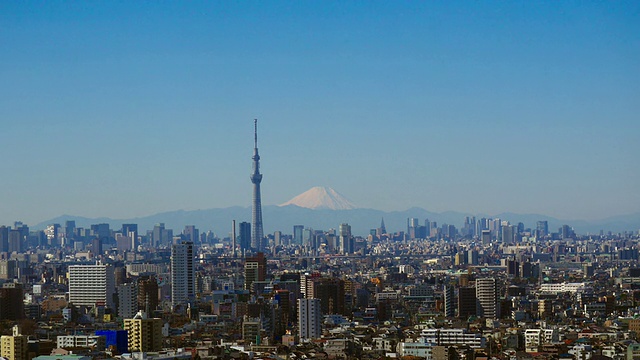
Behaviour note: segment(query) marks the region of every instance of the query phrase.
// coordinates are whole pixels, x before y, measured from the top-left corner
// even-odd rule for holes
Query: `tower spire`
[[[258,150],[257,149],[257,119],[254,119],[254,149]]]
[[[250,177],[253,184],[253,197],[251,242],[251,246],[254,250],[259,252],[263,251],[263,226],[262,222],[261,199],[260,184],[262,179],[262,175],[259,170],[259,162],[260,158],[257,145],[257,119],[254,119],[254,154],[252,158],[253,162],[253,172]]]

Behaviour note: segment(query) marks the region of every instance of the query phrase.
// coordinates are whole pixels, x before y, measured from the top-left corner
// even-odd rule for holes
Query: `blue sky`
[[[595,219],[640,211],[640,2],[436,2],[332,2],[326,1],[256,2],[68,2],[0,2],[0,150],[3,160],[3,175],[0,179],[0,224],[20,220],[33,224],[61,214],[123,218],[179,209],[199,209],[251,204],[252,118],[259,118],[264,204],[279,204],[313,186],[331,186],[360,206],[385,210],[401,210],[414,206],[440,211],[541,213],[566,219]]]

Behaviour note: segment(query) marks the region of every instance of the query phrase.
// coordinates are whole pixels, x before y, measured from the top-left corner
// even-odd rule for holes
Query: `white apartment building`
[[[431,360],[433,357],[433,350],[434,344],[422,342],[421,339],[417,339],[420,341],[414,342],[399,342],[396,348],[396,351],[399,357],[410,356],[414,356],[422,358],[426,360]]]
[[[106,346],[106,340],[104,336],[88,335],[69,335],[65,336],[57,336],[57,348],[74,348],[78,347],[87,348],[93,348],[98,351],[103,351]]]
[[[584,283],[566,283],[544,284],[540,284],[540,291],[546,293],[558,294],[559,293],[567,293],[565,292],[574,293],[583,292],[587,289],[587,285],[583,282]]]
[[[525,338],[525,351],[529,353],[538,352],[540,347],[544,344],[551,343],[559,341],[559,334],[557,329],[527,329],[524,334]]]
[[[475,333],[469,332],[465,329],[423,329],[420,335],[422,339],[421,342],[426,343],[430,343],[436,345],[443,345],[447,346],[452,345],[467,345],[472,348],[484,348],[486,340],[480,333]]]
[[[115,290],[114,272],[111,266],[97,264],[99,265],[71,265],[68,270],[69,286],[69,302],[77,306],[87,306],[91,307],[97,304],[101,304],[113,309],[115,305],[113,297]]]
[[[320,338],[322,334],[321,329],[321,308],[320,299],[298,299],[298,323],[299,337],[301,340],[308,339],[316,339]]]

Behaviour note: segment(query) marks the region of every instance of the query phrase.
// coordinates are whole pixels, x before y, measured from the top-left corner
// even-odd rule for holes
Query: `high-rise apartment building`
[[[314,299],[298,299],[298,328],[300,340],[311,339],[316,339],[320,338],[322,334],[321,329],[321,319],[322,319],[320,299],[312,298]]]
[[[128,333],[128,343],[129,351],[134,352],[147,352],[160,351],[162,348],[163,335],[162,337],[162,319],[156,318],[148,318],[145,312],[139,312],[131,319],[124,319],[124,328]]]
[[[138,290],[137,283],[133,282],[118,285],[117,289],[118,293],[118,316],[122,318],[130,318],[134,317],[138,310],[138,304],[137,300],[138,294]]]
[[[0,290],[0,320],[20,320],[24,318],[24,301],[23,303],[24,296],[22,283],[8,282],[3,284]]]
[[[266,259],[263,253],[260,252],[253,257],[246,258],[245,263],[245,282],[244,289],[252,291],[252,284],[257,281],[264,281],[266,278]]]
[[[194,302],[195,298],[195,287],[194,246],[192,242],[182,242],[181,244],[172,244],[171,259],[171,294],[172,308],[174,309],[180,305],[184,305],[186,310],[186,305]]]
[[[345,284],[344,280],[335,278],[312,278],[312,294],[307,288],[307,298],[316,298],[320,300],[322,312],[324,315],[335,314],[347,315],[345,312]]]
[[[4,335],[0,337],[0,356],[6,359],[11,360],[28,360],[28,337],[25,335],[21,335],[20,326],[16,325],[13,327],[13,331],[12,335]]]
[[[454,291],[454,287],[451,285],[445,285],[443,290],[444,296],[444,311],[445,317],[446,317],[450,318],[455,316],[455,312]]]
[[[99,304],[115,309],[114,295],[115,291],[115,286],[114,271],[111,266],[98,264],[96,265],[72,265],[68,267],[69,279],[69,302],[77,306],[87,306],[92,307]]]
[[[138,291],[137,298],[137,302],[138,310],[143,310],[148,314],[152,314],[154,310],[158,307],[158,296],[159,292],[157,280],[154,276],[146,276],[138,279],[137,284]]]
[[[467,319],[471,316],[475,316],[477,314],[477,310],[476,289],[472,287],[460,287],[458,290],[458,317],[462,319]]]
[[[496,279],[492,277],[486,277],[476,279],[476,296],[478,304],[478,308],[477,315],[483,317],[493,319],[499,318],[499,304],[498,289]]]

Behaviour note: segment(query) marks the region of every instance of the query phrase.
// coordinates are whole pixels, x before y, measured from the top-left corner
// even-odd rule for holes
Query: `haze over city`
[[[36,223],[64,214],[92,217],[130,218],[179,209],[207,209],[250,204],[253,118],[259,118],[263,205],[281,204],[314,186],[328,186],[340,192],[359,207],[401,211],[416,205],[435,212],[452,211],[491,214],[506,212],[543,214],[564,219],[595,219],[640,212],[639,113],[640,5],[636,2],[595,3],[411,2],[368,3],[288,2],[137,3],[4,2],[0,4],[0,121],[4,174],[0,179],[0,223]]]

